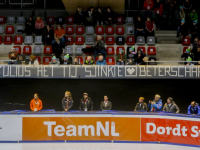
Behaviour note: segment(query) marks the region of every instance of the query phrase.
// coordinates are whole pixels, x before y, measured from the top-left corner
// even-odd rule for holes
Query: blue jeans
[[[117,61],[117,65],[124,65],[126,63],[124,62]]]
[[[64,35],[61,39],[60,37],[60,41],[64,46],[66,39],[65,41],[65,37]],[[55,38],[52,42],[52,44],[56,43],[56,42]]]
[[[104,58],[105,61],[106,59],[106,54],[107,54],[106,50],[102,49],[104,50],[96,50],[95,48],[94,53],[94,59],[95,61],[97,56],[100,52],[103,56]]]
[[[18,62],[16,61],[10,61],[9,60],[8,65],[14,64],[18,64]]]

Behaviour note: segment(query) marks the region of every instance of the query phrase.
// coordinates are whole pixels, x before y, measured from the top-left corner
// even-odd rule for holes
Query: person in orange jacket
[[[39,98],[39,96],[36,92],[34,95],[34,99],[32,99],[30,103],[30,107],[32,111],[38,111],[42,109],[43,105],[42,106],[42,102]]]

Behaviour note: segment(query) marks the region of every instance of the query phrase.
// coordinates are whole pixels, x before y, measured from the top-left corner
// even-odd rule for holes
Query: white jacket
[[[40,65],[39,64],[38,60],[35,60],[33,65],[36,66]],[[32,61],[29,61],[29,65],[32,65],[31,62]]]

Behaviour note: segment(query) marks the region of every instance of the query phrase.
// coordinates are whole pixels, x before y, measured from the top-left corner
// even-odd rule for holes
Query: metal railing
[[[33,5],[34,4],[34,0],[9,0],[9,4],[12,5],[23,5],[21,4],[29,5]]]

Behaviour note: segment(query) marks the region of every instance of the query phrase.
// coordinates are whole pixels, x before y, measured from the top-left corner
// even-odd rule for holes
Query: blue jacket
[[[107,65],[106,60],[101,61],[97,60],[96,65]]]
[[[190,104],[188,107],[188,112],[186,113],[191,114],[199,114],[200,116],[200,107],[198,106],[192,107]]]
[[[150,103],[149,102],[148,106],[150,110],[150,112],[155,112],[162,111],[162,107],[163,103],[162,105],[162,99],[160,99],[160,100],[156,102],[157,101],[153,100],[154,104],[153,105]],[[153,109],[154,109],[154,110],[153,111]]]

